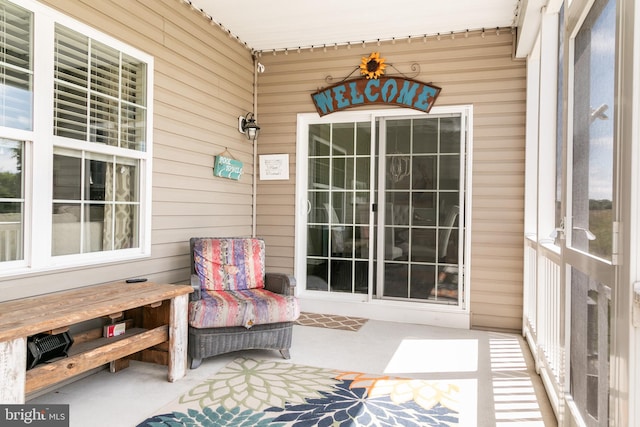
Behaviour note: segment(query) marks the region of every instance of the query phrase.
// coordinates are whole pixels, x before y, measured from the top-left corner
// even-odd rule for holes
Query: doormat
[[[357,331],[366,323],[368,319],[364,318],[324,314],[301,312],[300,317],[296,320],[296,324],[304,326],[308,326],[352,331]]]
[[[401,426],[407,427],[472,425],[473,413],[465,413],[463,386],[454,380],[427,380],[374,375],[286,363],[278,361],[237,358],[214,375],[159,410],[153,415],[140,423],[138,427],[219,426],[283,427],[296,426]]]

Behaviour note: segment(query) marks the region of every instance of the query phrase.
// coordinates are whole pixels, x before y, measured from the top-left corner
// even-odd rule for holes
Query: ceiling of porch
[[[411,38],[423,39],[425,35],[430,36],[468,31],[518,26],[521,0],[459,0],[437,1],[413,0],[326,0],[314,2],[297,0],[246,0],[239,2],[212,0],[181,0],[186,4],[199,11],[250,48],[256,51],[278,50],[328,46]]]

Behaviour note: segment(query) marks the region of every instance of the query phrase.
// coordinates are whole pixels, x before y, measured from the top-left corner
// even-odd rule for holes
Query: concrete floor
[[[473,331],[369,320],[358,332],[295,325],[290,362],[326,368],[427,379],[444,379],[458,382],[464,386],[464,405],[468,405],[464,427],[557,426],[556,421],[539,377],[535,372],[528,348],[521,335],[479,331]],[[283,360],[277,351],[250,350],[206,359],[198,369],[188,371],[186,377],[174,383],[166,382],[166,367],[133,361],[129,368],[114,374],[104,370],[30,400],[34,404],[70,404],[70,427],[124,427],[136,425],[179,396],[214,374],[237,356],[241,356],[263,359]]]

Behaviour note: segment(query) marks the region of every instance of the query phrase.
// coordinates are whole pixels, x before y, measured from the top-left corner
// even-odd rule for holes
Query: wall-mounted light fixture
[[[255,121],[253,113],[249,112],[244,117],[242,116],[238,117],[238,131],[246,135],[248,140],[255,141],[259,132],[260,128]]]

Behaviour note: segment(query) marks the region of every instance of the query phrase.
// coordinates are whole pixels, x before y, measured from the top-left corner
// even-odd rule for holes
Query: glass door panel
[[[313,124],[309,126],[307,211],[307,289],[327,292],[368,293],[370,184],[370,123],[360,123]]]
[[[380,238],[383,243],[382,288],[382,297],[428,301],[449,304],[460,304],[458,278],[460,263],[459,239],[460,235],[459,214],[461,180],[461,117],[452,117],[435,117],[415,119],[388,119],[382,121],[381,133],[384,133],[385,154],[380,167],[383,171],[384,217],[383,234]]]
[[[8,139],[0,139],[0,175],[3,179],[0,183],[0,262],[24,260],[24,239],[25,193],[24,175],[25,143]]]

